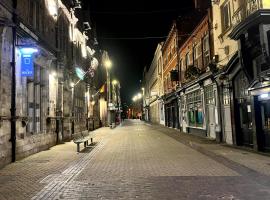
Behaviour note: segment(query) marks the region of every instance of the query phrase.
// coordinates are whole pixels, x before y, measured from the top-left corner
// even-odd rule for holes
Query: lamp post
[[[110,74],[110,69],[112,66],[111,60],[107,59],[104,64],[104,65],[106,69],[107,83],[107,122],[109,127],[111,124],[111,115],[110,111],[111,97],[111,89]]]
[[[119,81],[115,80],[112,81],[112,82],[114,94],[115,100],[114,98],[115,108],[115,122],[117,122],[121,123],[121,119],[120,106],[120,85]]]
[[[12,59],[11,63],[12,71],[12,78],[11,97],[11,110],[10,108],[11,114],[11,136],[10,141],[12,145],[12,162],[15,162],[16,160],[16,35],[17,33],[16,26],[12,26],[12,50]],[[13,10],[12,15],[12,21],[15,25],[17,22],[17,11],[16,13],[17,5],[17,0],[13,0],[12,3]]]

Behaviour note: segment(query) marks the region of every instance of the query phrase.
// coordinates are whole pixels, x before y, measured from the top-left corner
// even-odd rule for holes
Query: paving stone
[[[76,145],[71,142],[53,147],[49,150],[38,153],[27,158],[7,166],[0,171],[0,200],[13,199],[123,199],[217,199],[223,200],[250,199],[270,199],[270,182],[268,171],[268,157],[252,154],[251,158],[257,162],[257,166],[249,160],[248,154],[241,150],[237,150],[212,143],[204,139],[182,136],[177,131],[153,125],[146,124],[138,120],[127,121],[121,126],[114,129],[104,128],[96,130],[94,139],[96,146],[88,148],[79,153],[76,152]]]

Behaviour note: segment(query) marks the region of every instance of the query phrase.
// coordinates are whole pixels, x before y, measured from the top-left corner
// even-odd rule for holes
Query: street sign
[[[34,69],[33,60],[33,54],[22,54],[21,59],[21,76],[25,77],[29,77],[33,76]]]
[[[21,56],[21,76],[26,77],[30,77],[34,75],[34,68],[33,55],[38,52],[38,49],[34,47],[24,46],[26,47],[20,48]]]

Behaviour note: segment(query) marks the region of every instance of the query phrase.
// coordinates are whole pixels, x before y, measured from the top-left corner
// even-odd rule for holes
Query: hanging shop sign
[[[29,77],[33,76],[34,72],[34,65],[33,58],[33,54],[37,52],[37,49],[33,48],[22,48],[20,49],[21,55],[21,76],[24,77]]]

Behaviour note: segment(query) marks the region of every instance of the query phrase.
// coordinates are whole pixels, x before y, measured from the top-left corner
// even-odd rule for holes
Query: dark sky
[[[158,37],[166,37],[172,24],[172,21],[192,8],[192,0],[165,0],[161,1],[151,0],[128,0],[124,1],[110,0],[89,0],[91,17],[95,24],[97,32],[97,38],[101,49],[108,50],[113,64],[113,73],[117,79],[119,79],[121,83],[122,102],[130,103],[133,95],[139,92],[141,87],[140,82],[142,75],[144,66],[150,66],[157,44],[165,39],[122,39],[125,38]]]

